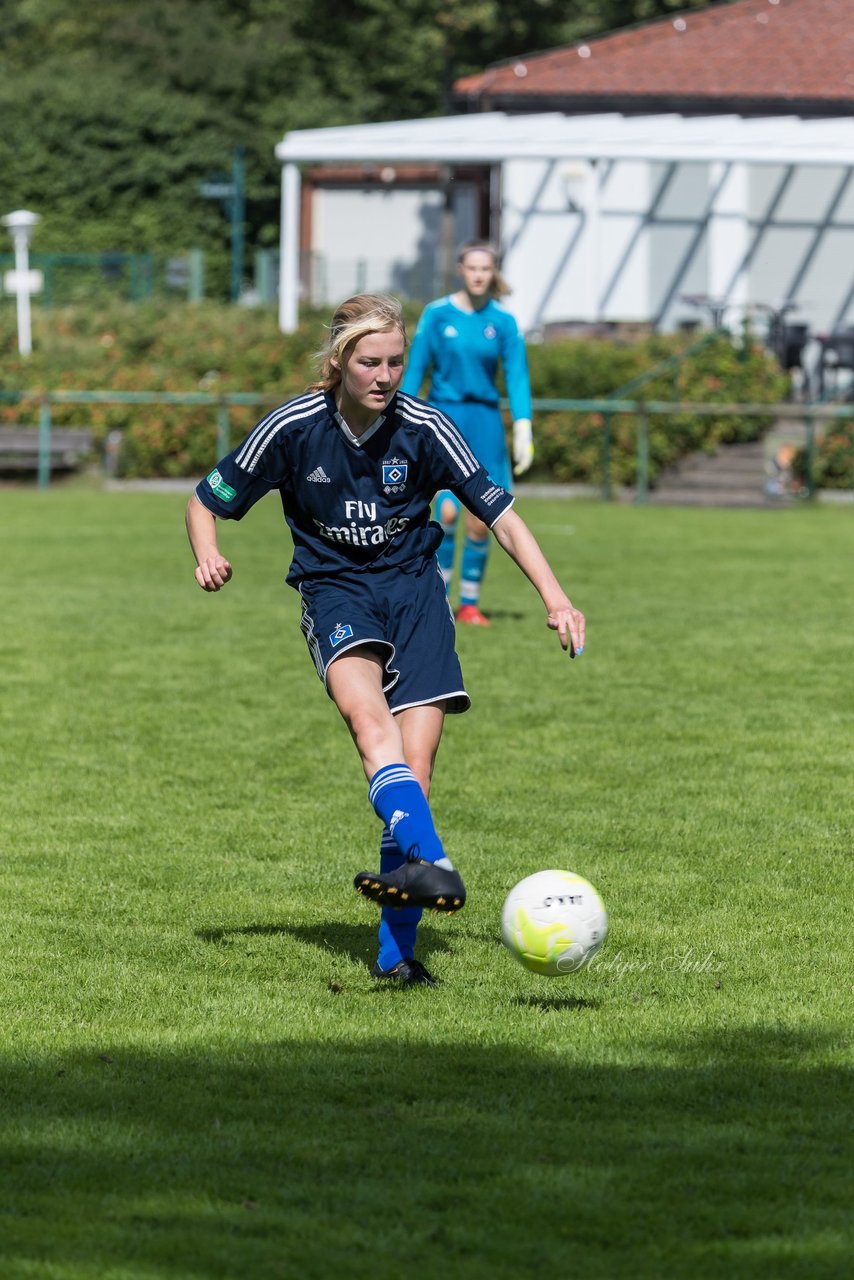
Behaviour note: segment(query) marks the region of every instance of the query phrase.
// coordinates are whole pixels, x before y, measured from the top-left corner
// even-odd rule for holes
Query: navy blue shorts
[[[411,572],[397,568],[386,571],[358,573],[302,582],[298,588],[302,601],[301,628],[319,676],[325,685],[328,668],[337,657],[366,644],[385,653],[384,693],[391,712],[444,701],[446,713],[462,713],[470,707],[455,646],[455,629],[453,616],[436,559],[432,558]]]

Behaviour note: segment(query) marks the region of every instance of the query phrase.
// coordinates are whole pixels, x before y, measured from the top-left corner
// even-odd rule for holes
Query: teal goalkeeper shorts
[[[477,458],[494,482],[512,493],[512,472],[505,434],[504,422],[498,406],[484,403],[471,401],[438,403],[430,402],[453,421]],[[450,491],[445,490],[437,495],[436,504],[450,500],[459,511],[461,503]]]

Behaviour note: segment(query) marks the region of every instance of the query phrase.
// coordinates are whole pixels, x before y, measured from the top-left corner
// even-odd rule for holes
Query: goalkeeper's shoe
[[[467,892],[457,870],[444,868],[416,857],[403,863],[393,871],[384,873],[359,872],[354,879],[354,886],[359,893],[382,906],[397,908],[418,907],[441,913],[451,914],[464,906]]]
[[[476,604],[463,604],[458,609],[455,616],[457,622],[464,625],[472,625],[482,627],[486,627],[490,626],[490,620],[484,615]]]
[[[422,986],[435,987],[439,985],[438,980],[418,961],[414,959],[402,959],[388,970],[384,970],[376,962],[371,971],[371,977],[384,981],[395,980],[403,987]]]

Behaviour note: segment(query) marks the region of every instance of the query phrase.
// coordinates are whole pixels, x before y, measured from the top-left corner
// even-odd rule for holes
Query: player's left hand
[[[534,452],[531,421],[527,419],[516,419],[513,424],[513,446],[514,474],[518,476],[524,474],[532,464]]]
[[[581,655],[584,649],[586,626],[585,616],[567,601],[564,607],[557,608],[549,611],[547,621],[548,627],[558,632],[561,645],[564,650],[569,649],[570,657],[574,658]]]

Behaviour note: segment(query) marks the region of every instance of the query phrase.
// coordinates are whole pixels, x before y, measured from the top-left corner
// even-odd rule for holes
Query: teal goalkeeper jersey
[[[444,405],[468,401],[497,405],[500,397],[496,384],[499,362],[502,366],[513,420],[531,417],[531,393],[524,341],[514,317],[492,299],[481,309],[471,313],[461,310],[447,296],[428,304],[420,319],[410,349],[401,389],[408,394],[418,395],[426,374],[430,371],[430,384],[427,397],[432,403]]]

